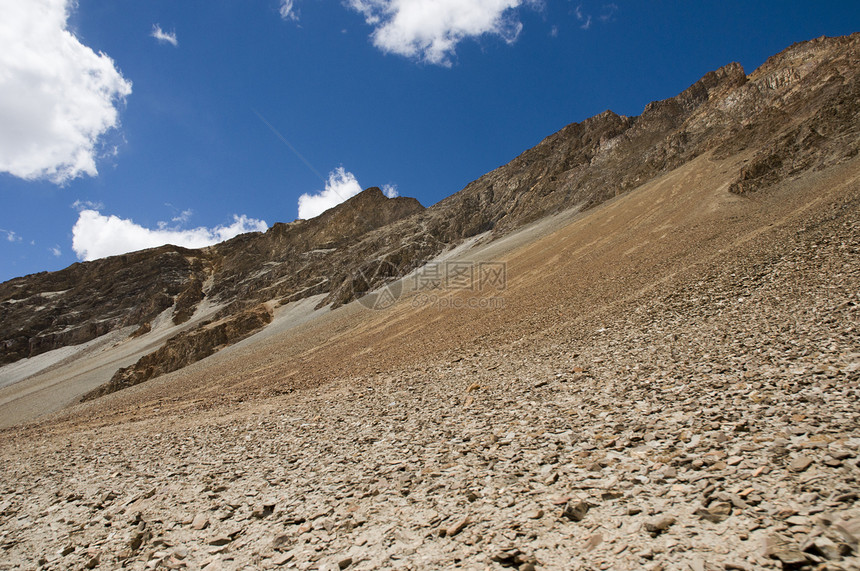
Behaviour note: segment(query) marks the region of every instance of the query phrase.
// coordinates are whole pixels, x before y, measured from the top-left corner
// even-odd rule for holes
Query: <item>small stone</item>
[[[470,522],[470,518],[467,516],[445,529],[446,533],[449,537],[456,535],[462,531]]]
[[[202,513],[198,513],[194,518],[191,524],[191,529],[196,530],[203,530],[209,525],[209,521],[207,515]]]
[[[850,549],[846,544],[839,545],[827,537],[823,536],[819,536],[813,540],[812,544],[803,551],[821,556],[829,560],[838,560],[850,553]]]
[[[534,509],[536,510],[531,510],[525,513],[524,515],[529,519],[539,519],[543,517],[545,512],[541,509]]]
[[[208,544],[214,546],[223,546],[228,544],[233,540],[229,536],[221,535],[222,536],[217,536],[209,540]]]
[[[347,557],[338,561],[338,568],[341,570],[348,568],[353,563],[353,559],[351,557]]]
[[[774,559],[778,559],[786,567],[794,567],[803,565],[809,562],[807,555],[802,552],[798,546],[777,535],[770,535],[765,540],[765,556]]]
[[[802,472],[806,470],[813,463],[813,459],[808,456],[800,456],[791,461],[789,468],[791,471],[798,472]]]
[[[562,512],[561,516],[572,521],[577,522],[581,521],[586,515],[590,507],[585,501],[579,501],[566,504]]]
[[[695,514],[705,520],[715,523],[719,523],[726,520],[732,513],[732,504],[725,502],[717,502],[710,505],[707,509],[701,508],[695,511]]]
[[[603,542],[603,535],[599,533],[594,533],[596,534],[591,535],[587,541],[584,547],[584,551],[591,551]]]
[[[673,516],[664,515],[647,522],[644,525],[645,530],[653,536],[657,536],[664,532],[676,522],[676,520]]]
[[[787,517],[784,521],[788,524],[792,526],[808,526],[810,523],[809,519],[805,517],[797,515]]]
[[[784,546],[777,549],[771,554],[771,558],[778,559],[785,567],[792,567],[804,565],[810,561],[806,554],[802,552],[794,546]]]
[[[275,504],[266,504],[257,508],[252,512],[251,516],[256,519],[262,519],[267,517],[274,512]]]
[[[278,536],[274,538],[271,545],[273,549],[278,551],[282,550],[290,544],[291,540],[289,535],[284,534]]]

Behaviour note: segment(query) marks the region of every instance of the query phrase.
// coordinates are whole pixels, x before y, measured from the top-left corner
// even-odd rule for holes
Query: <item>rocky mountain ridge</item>
[[[370,189],[314,219],[275,225],[264,234],[251,233],[209,248],[192,250],[169,246],[71,266],[65,270],[19,278],[0,285],[0,365],[58,348],[87,341],[119,328],[128,327],[143,335],[155,317],[169,309],[177,327],[191,319],[203,298],[223,306],[215,319],[235,317],[262,303],[285,303],[327,293],[321,305],[340,306],[389,280],[405,274],[465,239],[490,231],[492,239],[548,215],[570,208],[588,209],[627,192],[703,154],[721,158],[747,153],[749,157],[729,187],[733,193],[749,194],[792,176],[838,163],[856,155],[860,144],[860,91],[857,76],[860,59],[860,33],[845,37],[818,39],[794,45],[770,59],[748,76],[736,62],[709,73],[676,97],[648,104],[639,117],[624,117],[608,111],[560,130],[517,158],[466,186],[463,190],[426,209],[413,199],[386,199],[378,189]]]

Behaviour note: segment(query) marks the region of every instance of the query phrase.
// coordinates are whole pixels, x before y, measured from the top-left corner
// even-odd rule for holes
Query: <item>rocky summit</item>
[[[637,118],[607,112],[563,129],[429,209],[371,188],[312,220],[299,220],[198,251],[166,246],[0,283],[0,569],[647,569],[655,570],[860,569],[860,34],[794,44],[748,75],[737,63],[712,72],[674,98],[649,104]]]

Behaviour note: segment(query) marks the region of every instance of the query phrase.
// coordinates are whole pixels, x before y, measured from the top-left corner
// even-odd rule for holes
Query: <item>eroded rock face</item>
[[[84,343],[118,328],[133,325],[142,325],[174,305],[176,299],[184,297],[195,282],[201,282],[209,271],[210,259],[206,253],[172,246],[158,248],[74,265],[57,272],[47,272],[11,280],[0,285],[0,365],[35,356],[59,347]]]
[[[143,327],[164,310],[173,308],[173,323],[182,324],[192,317],[202,298],[228,305],[227,315],[237,315],[268,300],[284,303],[327,292],[322,305],[338,306],[375,287],[420,266],[446,248],[488,230],[495,238],[530,222],[571,207],[590,208],[645,183],[709,152],[715,159],[741,155],[747,160],[727,190],[745,195],[808,171],[835,165],[856,155],[860,146],[860,90],[856,73],[860,67],[860,33],[845,37],[816,39],[789,47],[748,76],[736,62],[709,73],[678,96],[647,105],[639,117],[624,117],[609,111],[562,129],[508,163],[473,182],[461,191],[425,210],[414,198],[387,198],[374,187],[313,219],[274,225],[268,232],[243,235],[213,247],[195,251],[169,246],[72,266],[60,272],[38,274],[0,284],[0,365],[60,347],[84,342],[123,326]],[[361,272],[368,264],[387,267],[386,272]]]
[[[235,343],[249,336],[272,321],[272,312],[264,305],[259,305],[251,309],[243,311],[233,316],[202,325],[188,332],[181,333],[169,339],[161,348],[145,356],[132,366],[119,369],[108,383],[83,396],[81,400],[86,401],[144,382],[150,379],[179,369],[204,358],[224,347]]]
[[[188,321],[204,298],[209,297],[219,303],[239,302],[232,309],[240,312],[262,301],[291,296],[296,299],[324,291],[314,285],[327,283],[330,263],[328,254],[345,249],[367,232],[424,209],[417,200],[409,198],[387,199],[378,188],[372,188],[312,220],[276,225],[265,233],[250,233],[213,247],[196,250],[167,246],[73,265],[58,272],[37,274],[0,283],[0,365],[35,356],[60,347],[84,343],[116,329],[129,326],[143,327],[165,310],[173,308],[173,322],[178,325]]]

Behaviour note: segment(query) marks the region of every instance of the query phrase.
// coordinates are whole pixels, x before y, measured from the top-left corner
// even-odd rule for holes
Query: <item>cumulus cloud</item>
[[[243,233],[258,231],[262,232],[269,229],[265,221],[236,215],[232,224],[213,228],[198,227],[194,229],[164,228],[150,229],[137,224],[130,219],[123,219],[113,215],[107,216],[95,210],[81,210],[72,231],[73,236],[72,247],[79,259],[87,261],[109,256],[170,244],[191,248],[200,248],[224,241]]]
[[[279,11],[281,16],[284,20],[289,20],[298,21],[298,14],[295,8],[294,4],[294,0],[280,0],[280,7]]]
[[[302,194],[298,201],[298,216],[302,219],[310,219],[360,193],[362,189],[354,175],[341,167],[339,167],[330,173],[324,190],[316,194]]]
[[[172,45],[177,48],[178,45],[178,40],[175,32],[167,32],[162,29],[159,24],[154,24],[152,31],[150,35],[154,38],[160,43],[167,43]]]
[[[487,35],[497,35],[510,44],[517,40],[523,24],[516,18],[515,9],[523,5],[539,5],[538,0],[345,0],[348,7],[362,14],[368,24],[375,27],[372,37],[374,45],[384,52],[396,54],[432,64],[450,66],[457,45],[465,39]]]
[[[387,184],[382,187],[382,193],[389,198],[395,198],[399,196],[399,192],[396,185],[391,184]]]
[[[82,175],[97,176],[96,160],[100,138],[108,131],[118,125],[118,107],[131,92],[131,83],[123,77],[111,58],[84,45],[66,28],[69,11],[75,3],[71,0],[0,0],[0,87],[0,171],[28,180],[45,179],[61,184]]]

